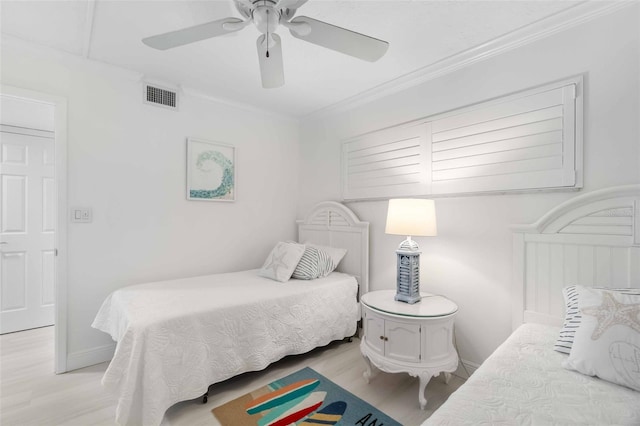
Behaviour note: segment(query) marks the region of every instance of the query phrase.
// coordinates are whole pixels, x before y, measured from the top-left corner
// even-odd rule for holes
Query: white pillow
[[[586,287],[573,285],[563,288],[562,292],[566,306],[564,323],[554,346],[554,350],[569,355],[573,344],[575,333],[581,323],[582,315],[578,306],[579,288],[581,289]],[[596,289],[605,290],[635,295],[640,295],[640,289],[634,288],[622,288],[608,289],[595,287]]]
[[[333,260],[335,267],[337,267],[348,251],[346,249],[326,246],[319,245],[311,243],[306,243],[307,246],[311,246],[324,251],[330,255]]]
[[[576,331],[572,348],[569,357],[562,365],[566,368],[593,376],[640,391],[640,296],[627,294],[600,289],[587,288],[576,286],[579,295],[578,303],[582,316],[580,327]]]
[[[292,274],[306,249],[304,245],[291,242],[278,242],[270,253],[261,269],[259,270],[258,275],[264,277],[279,281],[284,282],[290,279]]]
[[[310,246],[306,246],[304,253],[296,267],[292,275],[292,278],[305,280],[310,280],[320,278],[326,276],[332,272],[337,266],[331,256],[325,250]]]

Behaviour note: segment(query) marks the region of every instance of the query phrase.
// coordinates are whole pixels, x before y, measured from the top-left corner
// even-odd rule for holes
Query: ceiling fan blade
[[[282,56],[281,43],[280,37],[276,34],[271,34],[272,41],[271,45],[267,49],[266,35],[262,34],[257,40],[257,44],[262,84],[263,88],[276,88],[284,85],[284,76]]]
[[[289,21],[296,25],[289,28],[292,35],[299,39],[358,58],[371,62],[378,61],[386,52],[390,43],[349,30],[304,16],[300,16]]]
[[[300,7],[308,1],[309,0],[281,0],[276,4],[275,8],[278,9],[296,9]]]
[[[157,35],[145,38],[141,41],[147,46],[161,50],[165,50],[176,47],[207,39],[237,31],[243,28],[240,24],[245,23],[241,19],[230,17],[178,30]]]

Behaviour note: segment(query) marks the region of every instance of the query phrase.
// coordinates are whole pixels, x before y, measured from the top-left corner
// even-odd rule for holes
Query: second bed
[[[337,269],[326,277],[310,280],[292,279],[282,282],[259,276],[257,270],[203,276],[129,286],[116,291],[107,297],[92,326],[109,334],[117,343],[115,354],[103,378],[103,385],[117,395],[116,422],[128,425],[159,425],[167,409],[178,402],[203,396],[210,385],[245,372],[261,370],[284,356],[303,353],[354,334],[360,317],[358,298],[368,290],[368,224],[359,221],[351,211],[339,203],[325,202],[316,206],[305,220],[298,222],[299,241],[347,250]]]

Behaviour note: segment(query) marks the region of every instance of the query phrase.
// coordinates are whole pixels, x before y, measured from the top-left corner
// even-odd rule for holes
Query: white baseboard
[[[466,380],[478,369],[480,365],[466,360],[461,359],[458,366],[457,370],[453,374],[457,376]]]
[[[70,371],[74,370],[109,361],[112,359],[115,349],[115,343],[106,345],[86,350],[70,353],[67,355],[67,371]]]

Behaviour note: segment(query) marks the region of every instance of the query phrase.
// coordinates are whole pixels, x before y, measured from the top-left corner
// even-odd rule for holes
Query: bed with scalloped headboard
[[[115,291],[104,301],[92,326],[111,335],[117,343],[115,354],[102,380],[104,386],[118,395],[116,419],[119,424],[148,425],[160,424],[167,409],[176,402],[205,396],[209,385],[248,371],[258,371],[287,355],[304,353],[335,340],[352,337],[357,330],[359,311],[358,295],[368,291],[368,223],[360,221],[350,209],[336,202],[324,202],[315,206],[304,220],[298,221],[299,240],[306,245],[278,241],[261,269],[193,277],[129,286]],[[300,275],[295,275],[302,263]]]
[[[522,323],[537,322],[560,325],[564,316],[564,305],[561,289],[570,284],[577,284],[588,287],[623,288],[630,287],[640,288],[640,185],[627,185],[590,192],[571,199],[548,212],[533,225],[513,226],[514,262],[513,323],[514,329]]]
[[[350,209],[341,203],[330,201],[325,201],[314,206],[304,219],[298,221],[298,241],[303,244],[310,243],[326,246],[346,249],[347,253],[338,266],[337,271],[354,276],[359,284],[359,297],[368,292],[369,276],[369,223],[360,221]]]
[[[429,425],[454,424],[601,424],[640,425],[640,185],[624,185],[581,194],[554,208],[533,224],[513,226],[513,333],[481,366],[424,424]]]

